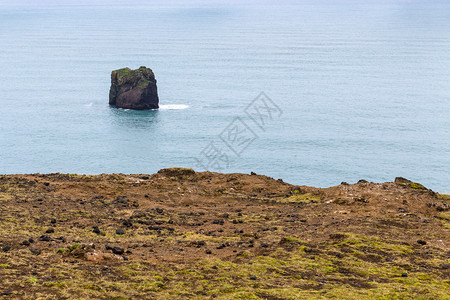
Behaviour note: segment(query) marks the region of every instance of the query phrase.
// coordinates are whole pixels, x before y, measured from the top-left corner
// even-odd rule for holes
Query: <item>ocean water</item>
[[[0,3],[0,174],[57,172],[91,174],[116,172],[131,173],[152,173],[164,167],[182,166],[203,170],[265,174],[291,183],[325,187],[364,179],[378,182],[391,181],[397,176],[407,177],[440,192],[450,192],[450,3],[445,1],[257,1],[247,3],[218,1],[152,1],[132,2],[124,5],[122,1],[82,2],[22,1]],[[116,109],[107,105],[111,71],[123,67],[137,68],[142,65],[152,68],[157,78],[161,108],[157,111],[137,111]],[[252,101],[263,91],[269,99]],[[260,116],[245,114],[259,108]]]

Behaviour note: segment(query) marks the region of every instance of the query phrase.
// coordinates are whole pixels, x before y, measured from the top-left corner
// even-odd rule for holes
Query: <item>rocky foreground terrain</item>
[[[163,169],[154,175],[107,174],[94,176],[68,174],[0,175],[0,298],[47,299],[91,298],[96,299],[310,299],[327,298],[352,299],[449,299],[450,281],[450,210],[450,196],[436,193],[406,179],[397,178],[395,182],[375,183],[363,181],[324,189],[292,185],[262,175],[196,173],[191,169]]]

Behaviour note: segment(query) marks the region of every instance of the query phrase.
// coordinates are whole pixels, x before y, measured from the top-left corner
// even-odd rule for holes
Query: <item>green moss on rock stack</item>
[[[155,109],[159,108],[159,100],[157,92],[156,80],[152,70],[143,66],[136,70],[132,70],[129,68],[124,68],[112,71],[111,76],[111,84],[109,96],[109,104],[114,105],[118,108],[133,109],[140,110]]]

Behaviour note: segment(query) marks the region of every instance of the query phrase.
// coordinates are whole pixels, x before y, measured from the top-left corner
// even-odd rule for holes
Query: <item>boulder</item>
[[[114,105],[118,108],[141,110],[155,109],[159,108],[159,100],[157,92],[156,80],[154,74],[151,69],[142,66],[136,70],[132,70],[129,68],[123,68],[111,72],[111,84],[109,96],[109,104]]]

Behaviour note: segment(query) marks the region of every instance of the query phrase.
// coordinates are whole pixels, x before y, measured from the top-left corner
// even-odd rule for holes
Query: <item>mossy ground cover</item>
[[[391,183],[360,183],[323,189],[308,187],[297,187],[260,175],[196,173],[191,170],[171,168],[152,175],[105,174],[94,176],[70,174],[42,174],[0,176],[0,291],[4,298],[43,299],[337,299],[448,299],[450,285],[448,206],[449,199],[425,189]]]

